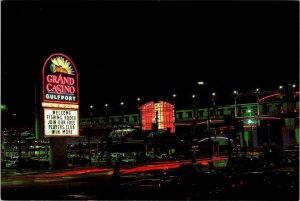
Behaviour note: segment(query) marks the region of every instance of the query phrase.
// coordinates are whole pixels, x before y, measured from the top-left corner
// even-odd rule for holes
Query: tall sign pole
[[[42,103],[41,101],[43,118],[41,125],[42,125],[43,134],[42,138],[50,138],[50,161],[52,168],[56,169],[59,168],[66,168],[68,164],[67,155],[67,137],[79,137],[79,92],[78,73],[75,65],[69,57],[59,52],[48,57],[44,64],[42,72]]]

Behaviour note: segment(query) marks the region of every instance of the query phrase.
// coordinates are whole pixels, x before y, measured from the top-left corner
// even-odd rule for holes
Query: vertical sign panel
[[[78,75],[76,67],[70,58],[63,54],[57,53],[48,57],[44,64],[42,73],[43,79],[42,106],[44,107],[44,137],[70,137],[79,136],[79,114],[78,110],[79,106],[79,98]]]

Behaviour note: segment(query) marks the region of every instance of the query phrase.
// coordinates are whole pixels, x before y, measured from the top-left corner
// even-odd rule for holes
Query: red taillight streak
[[[121,173],[124,174],[142,172],[157,170],[171,169],[179,167],[179,165],[184,164],[189,164],[191,163],[190,159],[185,161],[177,161],[169,162],[171,161],[165,162],[156,162],[155,164],[149,165],[145,165],[140,167],[136,167],[127,169],[122,169],[122,165],[121,168]],[[34,178],[50,178],[67,176],[76,175],[87,173],[91,173],[104,172],[112,171],[113,167],[109,168],[96,168],[77,170],[73,170],[64,172],[54,173],[41,174],[31,175],[11,176],[7,176],[7,178],[21,178],[25,176],[25,177]],[[200,159],[196,161],[203,165],[208,165],[208,163],[209,159]],[[220,157],[215,157],[211,160],[214,161],[222,160],[222,158]]]

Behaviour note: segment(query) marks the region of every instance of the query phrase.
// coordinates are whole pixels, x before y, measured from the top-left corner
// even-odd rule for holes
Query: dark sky
[[[41,78],[41,70],[45,61],[51,54],[59,52],[67,55],[73,60],[79,72],[81,100],[82,107],[92,104],[102,106],[105,102],[116,106],[122,100],[130,104],[135,104],[136,97],[141,96],[146,102],[155,99],[169,99],[174,91],[182,100],[190,98],[191,94],[196,91],[198,80],[208,80],[209,86],[220,94],[228,95],[235,89],[245,91],[259,87],[263,89],[277,89],[278,84],[299,83],[299,2],[295,1],[287,2],[237,2],[233,1],[225,2],[167,2],[162,1],[144,2],[111,2],[91,1],[46,2],[42,1],[24,2],[2,1],[1,10],[2,57],[1,74],[2,80],[1,84],[2,102],[17,108],[30,108],[34,99],[34,81]]]

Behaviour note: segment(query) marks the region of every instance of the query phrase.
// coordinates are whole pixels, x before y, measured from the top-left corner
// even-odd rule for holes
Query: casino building
[[[160,100],[155,102],[151,101],[138,106],[135,113],[129,113],[124,110],[116,111],[113,114],[111,110],[104,110],[102,115],[96,115],[89,110],[87,114],[81,111],[79,126],[80,133],[78,137],[67,137],[68,155],[75,153],[86,157],[89,149],[88,143],[91,143],[91,151],[94,155],[105,152],[111,143],[111,153],[123,151],[124,152],[140,150],[145,151],[153,150],[154,145],[160,148],[160,153],[173,153],[179,150],[183,150],[187,151],[207,143],[210,138],[224,148],[228,145],[228,137],[232,143],[232,150],[241,149],[246,147],[248,151],[255,150],[261,150],[266,147],[275,146],[280,149],[292,145],[299,144],[299,92],[277,90],[273,91],[260,92],[259,96],[250,97],[252,93],[236,95],[231,104],[215,104],[213,100],[211,105],[200,107],[194,104],[186,108],[178,103]],[[48,158],[50,154],[49,147],[49,138],[38,140],[34,137],[34,132],[32,129],[19,132],[21,136],[21,144],[16,130],[2,130],[2,158],[9,157],[18,155],[18,146],[22,151],[22,156],[28,155],[41,158]],[[51,111],[49,115],[53,115],[58,114]],[[55,117],[49,117],[49,121]],[[70,122],[76,119],[69,119]],[[186,100],[187,104],[191,100]],[[67,115],[67,112],[61,115]]]
[[[164,101],[150,102],[146,103],[139,107],[139,113],[127,114],[122,111],[119,115],[109,115],[107,112],[105,116],[85,117],[81,116],[80,125],[82,129],[90,127],[99,135],[106,135],[115,128],[121,125],[126,125],[129,127],[137,129],[147,133],[152,133],[159,130],[167,131],[177,136],[181,136],[184,138],[195,138],[201,142],[208,140],[210,136],[214,140],[223,140],[225,144],[229,136],[237,146],[251,148],[256,150],[268,146],[284,147],[295,144],[299,144],[299,92],[291,91],[278,91],[272,91],[260,92],[260,96],[256,96],[256,101],[250,102],[248,97],[255,95],[255,93],[242,94],[235,96],[234,103],[230,105],[219,105],[211,104],[211,106],[200,108],[196,108],[194,104],[192,108],[182,109],[175,109],[178,107],[173,103],[169,103]],[[242,102],[242,99],[247,101]]]

